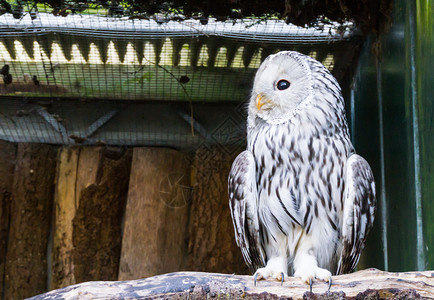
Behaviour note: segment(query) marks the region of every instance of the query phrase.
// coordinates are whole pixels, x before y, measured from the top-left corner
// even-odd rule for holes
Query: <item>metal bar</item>
[[[416,31],[414,18],[415,10],[414,1],[408,2],[407,12],[409,25],[410,45],[409,49],[410,55],[410,78],[411,100],[412,123],[414,166],[414,175],[415,187],[414,187],[416,207],[416,248],[417,256],[416,258],[418,271],[421,271],[425,269],[425,259],[424,246],[422,216],[421,184],[420,173],[420,156],[419,133],[418,102],[418,97],[416,81],[415,41],[415,31]]]
[[[384,270],[388,272],[388,251],[387,228],[387,206],[386,197],[385,174],[385,164],[384,141],[384,133],[383,110],[382,83],[381,64],[377,59],[377,94],[378,98],[379,118],[380,152],[381,183],[380,201],[381,205],[382,229],[382,235],[384,258]]]
[[[119,108],[118,110],[117,108],[110,111],[104,115],[99,118],[88,127],[84,132],[84,138],[87,138],[91,136],[96,132],[105,124],[119,112]]]
[[[39,108],[38,110],[37,108],[37,113],[57,131],[61,134],[63,142],[66,144],[73,144],[73,141],[69,136],[65,127],[59,122],[49,113],[43,108]]]
[[[298,43],[306,43],[319,42],[326,43],[351,39],[357,33],[348,27],[343,33],[339,31],[339,23],[324,24],[324,29],[308,28],[301,28],[281,20],[270,20],[263,22],[252,21],[250,25],[245,22],[230,23],[220,22],[210,22],[206,25],[201,25],[199,21],[189,20],[178,22],[170,22],[160,26],[154,20],[136,20],[132,23],[130,20],[88,15],[72,15],[61,18],[53,16],[47,13],[38,13],[38,24],[34,23],[30,17],[17,20],[8,14],[0,15],[0,30],[2,34],[17,35],[21,32],[30,33],[39,33],[43,31],[53,33],[75,33],[79,35],[89,35],[116,38],[121,34],[123,38],[145,36],[157,38],[166,37],[187,37],[210,36],[226,37],[241,40],[267,41],[281,44],[289,39]]]

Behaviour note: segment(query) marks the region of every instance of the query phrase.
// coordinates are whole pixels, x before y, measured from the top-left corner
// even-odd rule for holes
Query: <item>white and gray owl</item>
[[[314,278],[331,282],[331,274],[343,274],[353,271],[357,264],[368,233],[373,224],[376,201],[374,179],[369,165],[361,156],[357,155],[350,140],[341,90],[336,80],[322,64],[308,56],[292,51],[284,51],[267,57],[257,72],[248,109],[247,149],[234,160],[229,177],[229,200],[237,244],[241,249],[245,261],[257,279],[273,278],[281,281],[289,274],[311,283]]]

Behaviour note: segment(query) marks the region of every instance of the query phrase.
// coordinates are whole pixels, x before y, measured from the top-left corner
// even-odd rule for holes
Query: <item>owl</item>
[[[290,274],[312,285],[313,280],[328,281],[330,289],[332,275],[348,273],[355,270],[368,233],[373,223],[376,203],[374,178],[368,162],[357,154],[350,140],[343,99],[340,88],[336,80],[322,64],[310,57],[294,51],[283,51],[266,58],[257,71],[248,107],[247,130],[247,149],[237,156],[233,163],[228,180],[229,201],[237,245],[241,248],[244,259],[254,275],[255,282],[260,279],[274,279],[282,281]]]

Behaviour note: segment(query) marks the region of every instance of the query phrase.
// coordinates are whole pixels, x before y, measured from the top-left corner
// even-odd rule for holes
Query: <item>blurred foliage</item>
[[[299,26],[313,26],[319,22],[330,21],[343,22],[352,21],[365,33],[373,32],[378,33],[390,23],[392,0],[313,0],[309,1],[301,0],[270,0],[265,2],[261,0],[215,0],[211,1],[195,0],[177,0],[167,1],[145,0],[99,0],[85,1],[63,0],[0,0],[0,14],[9,13],[13,14],[15,18],[21,18],[26,11],[31,13],[37,11],[41,4],[48,7],[50,12],[56,15],[65,16],[71,13],[91,13],[92,9],[101,8],[109,16],[127,16],[131,18],[155,18],[157,14],[162,23],[169,20],[182,20],[186,18],[196,18],[206,25],[209,17],[213,17],[220,21],[233,20],[252,17],[261,19],[278,18]]]

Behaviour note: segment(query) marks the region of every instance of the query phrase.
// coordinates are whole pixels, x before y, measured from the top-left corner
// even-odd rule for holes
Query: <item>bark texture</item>
[[[229,208],[228,197],[227,179],[233,160],[240,151],[223,151],[217,148],[210,148],[204,147],[197,150],[194,161],[193,171],[194,177],[194,181],[191,212],[189,228],[189,243],[186,270],[243,274],[249,274],[248,269],[243,260],[240,249],[236,245],[233,226]]]
[[[5,267],[8,236],[9,235],[10,213],[12,194],[13,178],[17,147],[15,144],[0,140],[0,296],[3,292],[5,272]]]
[[[186,246],[185,242],[190,198],[190,164],[183,153],[171,149],[153,148],[134,148],[124,226],[119,275],[119,280],[135,279],[183,269],[183,263]]]
[[[289,277],[282,285],[277,281],[259,281],[255,287],[252,276],[246,276],[221,274],[186,272],[172,273],[143,279],[120,282],[89,282],[46,293],[32,299],[75,299],[83,295],[89,299],[197,299],[331,299],[430,299],[434,299],[434,278],[433,271],[397,273],[383,272],[376,269],[369,269],[350,274],[333,276],[333,285],[327,293],[328,283],[315,280],[311,294],[308,285],[297,278]]]
[[[122,217],[126,199],[131,161],[131,150],[123,150],[116,148],[90,147],[63,148],[59,156],[55,202],[55,228],[53,242],[53,255],[51,288],[57,288],[88,280],[116,280],[120,254]]]
[[[72,241],[72,220],[75,214],[76,208],[76,200],[75,194],[76,188],[77,166],[79,153],[78,149],[63,148],[60,152],[59,157],[58,168],[56,178],[56,185],[54,203],[54,212],[55,216],[53,240],[52,262],[51,271],[52,275],[51,284],[51,288],[58,288],[76,283],[73,277],[73,269],[71,265],[72,261],[70,258],[73,248]]]
[[[79,199],[79,205],[73,223],[73,259],[75,263],[75,277],[77,282],[96,280],[117,280],[122,240],[121,226],[127,195],[132,153],[131,149],[126,151],[113,148],[105,148],[100,151],[100,159],[98,169],[94,183],[81,191]]]
[[[30,144],[20,143],[18,147],[13,182],[9,233],[6,258],[4,299],[22,299],[47,290],[47,249],[49,237],[56,165],[57,147],[43,144]]]

